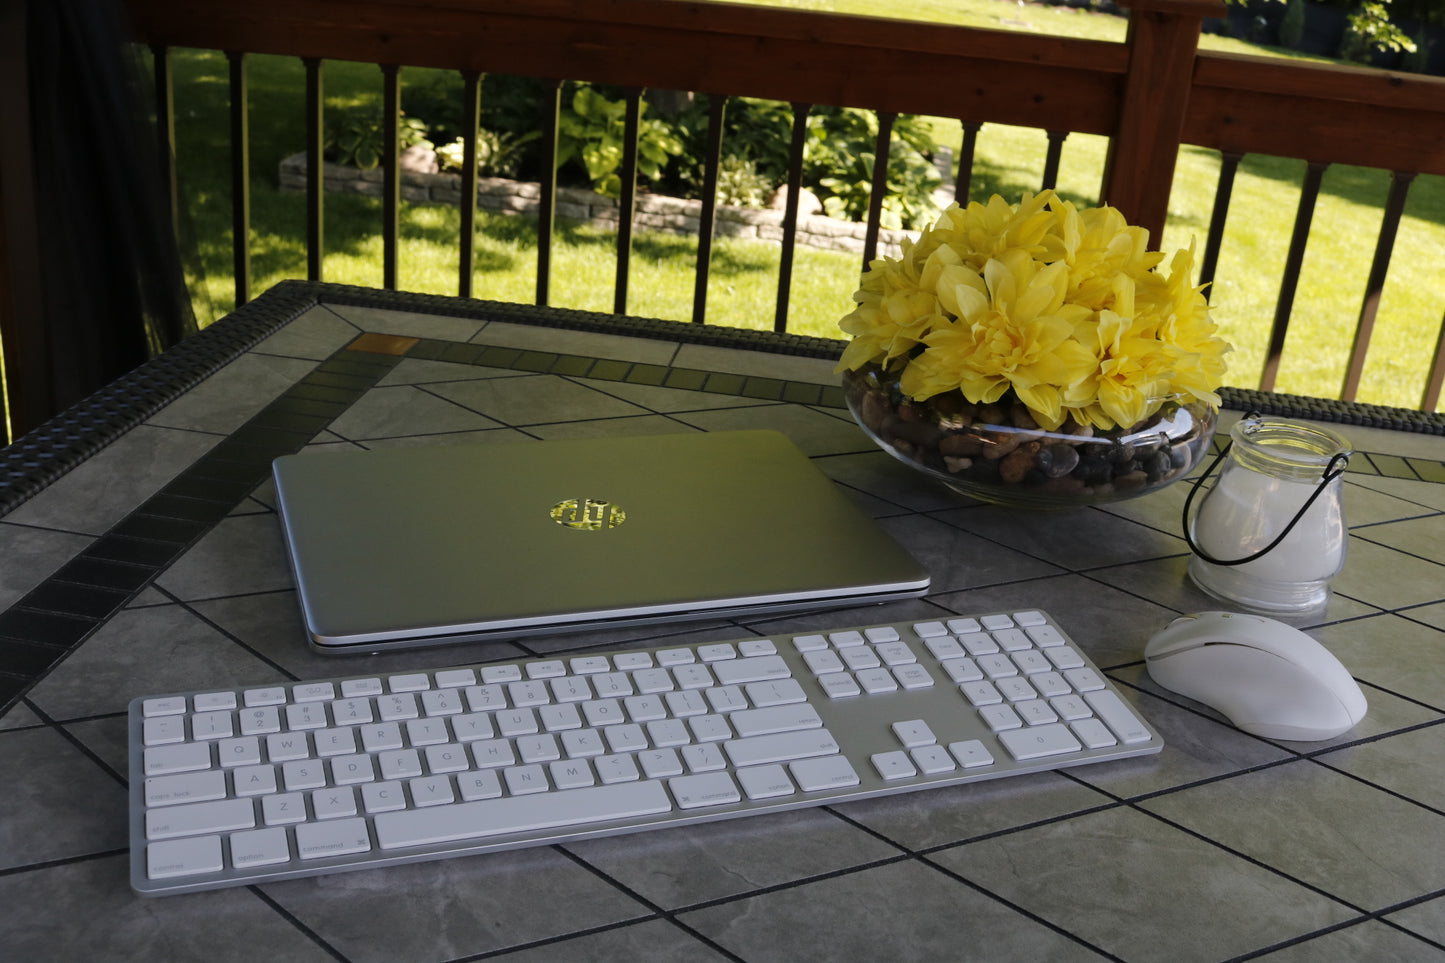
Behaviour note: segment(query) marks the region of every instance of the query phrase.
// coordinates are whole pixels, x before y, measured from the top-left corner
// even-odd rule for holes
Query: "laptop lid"
[[[533,442],[429,446],[282,456],[274,462],[279,511],[306,628],[314,648],[324,652],[375,651],[389,648],[880,601],[924,595],[930,575],[783,435],[767,430]]]

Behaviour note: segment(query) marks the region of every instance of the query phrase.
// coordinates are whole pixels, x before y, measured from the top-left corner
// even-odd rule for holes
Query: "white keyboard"
[[[821,805],[1158,752],[1163,741],[1046,614],[1028,611],[677,647],[138,698],[129,707],[131,879],[142,895],[171,894],[435,859]]]

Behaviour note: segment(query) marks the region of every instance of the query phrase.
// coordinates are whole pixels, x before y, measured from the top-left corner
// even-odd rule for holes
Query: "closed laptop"
[[[930,575],[783,435],[767,430],[551,441],[429,446],[298,454],[276,459],[274,471],[284,534],[310,641],[321,652],[346,652],[615,627],[651,622],[786,611],[920,596],[928,589]]]

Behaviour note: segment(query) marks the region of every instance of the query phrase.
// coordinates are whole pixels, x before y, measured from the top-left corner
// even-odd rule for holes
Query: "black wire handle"
[[[1316,500],[1326,489],[1330,483],[1347,469],[1350,452],[1340,452],[1331,457],[1319,484],[1283,531],[1266,547],[1247,556],[1233,560],[1223,560],[1215,558],[1198,546],[1192,538],[1189,517],[1190,507],[1201,485],[1228,454],[1233,444],[1231,440],[1192,486],[1183,508],[1182,520],[1184,537],[1191,551],[1207,562],[1221,566],[1237,566],[1259,559],[1280,545]]]

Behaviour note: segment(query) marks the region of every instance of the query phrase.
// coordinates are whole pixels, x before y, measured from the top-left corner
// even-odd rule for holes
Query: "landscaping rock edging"
[[[702,201],[640,192],[635,201],[634,229],[682,235],[699,233]],[[799,213],[796,243],[818,249],[863,254],[866,236],[866,224]],[[715,236],[781,242],[784,237],[782,210],[742,208],[720,205],[716,209]],[[500,178],[478,178],[477,209],[505,214],[536,215],[539,203],[540,185]],[[556,217],[615,230],[619,224],[618,201],[585,189],[558,187],[556,202]],[[408,202],[459,205],[461,201],[461,176],[454,173],[425,173],[403,170],[400,175],[400,196]],[[382,169],[365,170],[327,162],[322,171],[326,191],[383,196]],[[305,192],[307,184],[307,159],[304,152],[285,157],[279,165],[279,187],[284,192]],[[917,232],[880,229],[878,256],[900,256],[903,238],[917,238]]]

